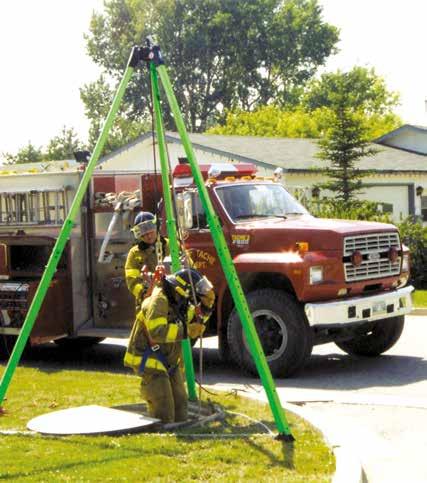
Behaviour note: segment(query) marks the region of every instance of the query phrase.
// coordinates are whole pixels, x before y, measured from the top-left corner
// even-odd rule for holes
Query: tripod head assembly
[[[133,46],[128,62],[128,67],[136,68],[140,62],[147,62],[145,63],[153,62],[156,67],[164,64],[160,48],[159,46],[154,44],[151,37],[147,37],[145,46]]]

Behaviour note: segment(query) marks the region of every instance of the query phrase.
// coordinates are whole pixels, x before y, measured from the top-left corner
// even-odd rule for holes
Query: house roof
[[[427,127],[423,126],[408,124],[404,124],[398,128],[385,134],[382,136],[374,140],[375,143],[382,144],[387,140],[393,138],[402,133],[410,131],[421,132],[425,134],[427,134]]]
[[[317,158],[318,147],[315,139],[281,138],[203,134],[188,134],[195,149],[212,153],[240,162],[251,162],[269,168],[281,167],[289,172],[307,172],[320,167],[327,167],[328,163]],[[373,157],[362,158],[359,163],[359,168],[385,172],[427,172],[426,156],[387,146],[377,146],[379,152]],[[151,132],[143,135],[131,143],[103,158],[101,163],[143,141],[151,136]],[[166,142],[182,143],[177,132],[166,132]]]

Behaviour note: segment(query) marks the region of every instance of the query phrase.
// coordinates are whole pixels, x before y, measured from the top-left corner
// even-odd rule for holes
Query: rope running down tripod
[[[157,229],[156,252],[157,258],[159,265],[163,260],[163,255],[162,246],[160,238],[160,220],[158,211],[160,199],[157,187],[157,173],[156,140],[154,122],[154,110],[153,95],[151,81],[151,76],[149,76],[150,104],[149,109],[151,117],[152,131],[152,136],[153,156],[155,181],[156,217]],[[166,153],[168,168],[169,183],[172,188],[172,204],[177,227],[177,239],[179,243],[180,255],[184,258],[186,267],[191,267],[191,260],[187,253],[183,242],[182,229],[179,218],[177,215],[176,198],[176,192],[171,173],[172,173],[169,150],[166,142]],[[199,415],[201,412],[201,396],[203,377],[203,337],[199,336],[199,349],[200,353],[199,360],[199,381],[195,381],[199,384]],[[197,306],[196,294],[191,272],[189,272],[191,289],[194,306]]]

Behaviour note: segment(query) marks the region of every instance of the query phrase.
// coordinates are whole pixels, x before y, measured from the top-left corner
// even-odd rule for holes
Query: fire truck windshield
[[[277,217],[281,217],[285,218],[289,215],[299,215],[308,214],[307,210],[298,202],[279,184],[255,183],[246,183],[244,184],[235,184],[228,186],[217,187],[215,191],[228,214],[233,221],[237,221],[250,218]]]

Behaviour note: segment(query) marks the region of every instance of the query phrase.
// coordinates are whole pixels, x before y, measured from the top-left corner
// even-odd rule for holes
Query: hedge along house
[[[277,167],[283,168],[283,183],[289,191],[300,196],[311,197],[316,193],[315,187],[328,179],[318,168],[325,168],[327,163],[317,158],[318,147],[315,140],[307,139],[273,138],[196,134],[189,134],[199,164],[251,162],[257,165],[260,176],[271,176]],[[363,179],[365,186],[359,198],[376,202],[397,221],[409,215],[421,215],[422,204],[421,188],[427,187],[427,160],[425,154],[412,152],[408,149],[386,145],[380,138],[379,152],[375,156],[361,159],[358,164],[359,168],[369,170],[373,173]],[[144,171],[149,172],[154,170],[153,142],[151,133],[146,133],[133,142],[102,158],[99,169],[125,171]],[[167,132],[166,139],[172,168],[178,163],[178,159],[186,155],[177,133]],[[321,190],[320,197],[333,197],[333,193]],[[156,149],[157,168],[160,172],[160,164]]]

